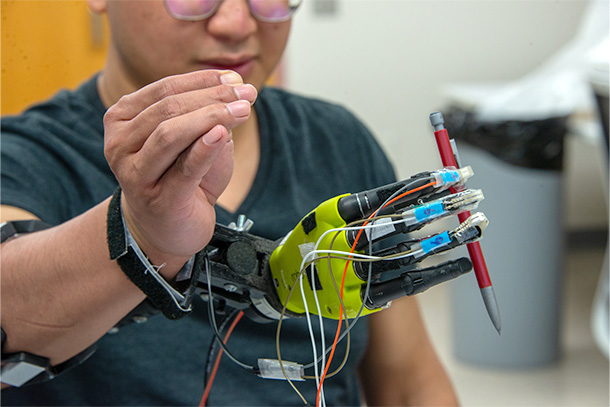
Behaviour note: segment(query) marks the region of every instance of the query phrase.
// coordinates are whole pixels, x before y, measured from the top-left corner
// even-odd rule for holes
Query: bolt
[[[237,219],[236,224],[236,229],[241,231],[243,229],[247,219],[246,215],[242,214],[240,214]]]
[[[237,286],[233,284],[227,283],[228,284],[224,284],[225,291],[226,290],[230,292],[234,292],[237,291],[238,287]]]

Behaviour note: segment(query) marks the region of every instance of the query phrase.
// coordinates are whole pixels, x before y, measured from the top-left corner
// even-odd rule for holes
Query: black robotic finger
[[[398,277],[384,282],[371,284],[368,295],[365,299],[365,288],[362,289],[363,300],[367,308],[372,309],[382,308],[388,304],[392,300],[405,296],[409,296],[421,293],[431,287],[458,277],[471,271],[472,269],[472,264],[468,258],[460,258],[460,259],[448,261],[439,265],[423,269],[406,272],[402,274]]]

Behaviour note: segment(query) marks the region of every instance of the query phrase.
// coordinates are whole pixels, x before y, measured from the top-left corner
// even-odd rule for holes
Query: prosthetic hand
[[[446,169],[418,174],[406,180],[363,192],[338,196],[324,202],[311,212],[280,242],[274,242],[248,234],[246,221],[228,228],[218,225],[213,239],[209,246],[205,272],[200,278],[200,288],[230,306],[245,310],[250,317],[259,320],[276,320],[283,316],[298,316],[307,312],[334,319],[344,316],[352,318],[378,311],[390,305],[391,301],[402,296],[420,293],[430,287],[468,272],[473,268],[470,260],[464,258],[417,270],[417,264],[430,256],[478,240],[488,223],[483,213],[475,213],[454,229],[423,237],[411,237],[411,233],[438,219],[476,208],[483,197],[482,191],[466,189],[452,195],[448,188],[462,185],[473,174],[469,166],[461,169]],[[373,252],[373,245],[400,233],[409,234],[410,238],[392,247]]]

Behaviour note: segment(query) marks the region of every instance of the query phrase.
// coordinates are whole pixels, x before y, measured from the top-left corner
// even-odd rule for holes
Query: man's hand
[[[167,263],[169,270],[177,271],[190,256],[204,247],[211,238],[215,225],[214,204],[229,182],[233,169],[233,144],[230,130],[248,120],[257,92],[253,85],[243,84],[241,77],[232,71],[207,70],[165,78],[123,97],[104,116],[105,134],[105,156],[123,191],[122,205],[126,222],[138,244],[154,264]]]

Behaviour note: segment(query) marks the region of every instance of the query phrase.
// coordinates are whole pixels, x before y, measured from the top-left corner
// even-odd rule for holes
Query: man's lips
[[[221,59],[205,61],[200,64],[207,69],[232,70],[238,73],[243,77],[248,74],[251,70],[253,66],[254,62],[254,58],[248,57],[247,58],[231,59]]]

